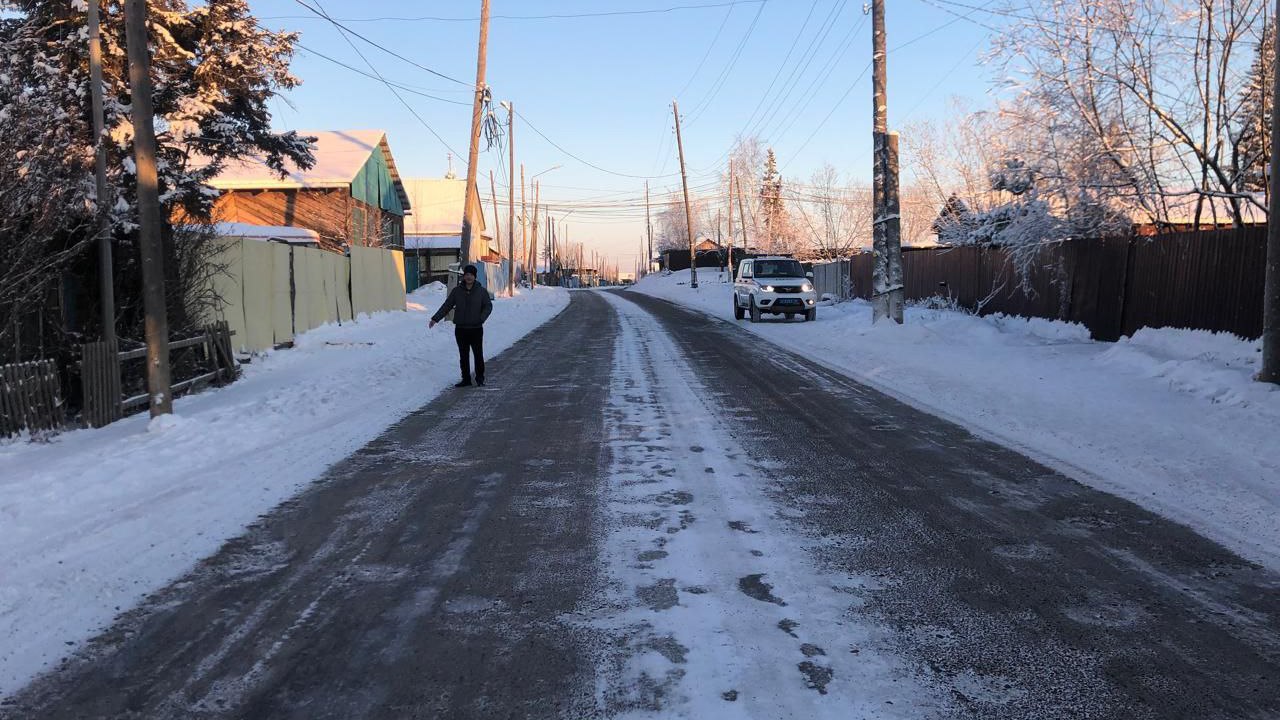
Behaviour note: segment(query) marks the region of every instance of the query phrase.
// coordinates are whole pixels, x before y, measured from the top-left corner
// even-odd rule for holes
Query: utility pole
[[[476,208],[480,207],[477,183],[478,148],[481,134],[484,97],[486,92],[485,77],[487,54],[487,40],[489,20],[489,0],[482,0],[478,47],[476,82],[474,96],[466,187],[464,193],[464,213],[460,246],[461,258],[464,264],[472,261],[472,237],[473,231],[470,214],[473,203]]]
[[[737,198],[739,213],[739,218],[741,222],[744,239],[744,243],[743,254],[745,255],[748,251],[749,244],[747,216],[744,211],[742,192],[741,181],[736,181]]]
[[[1269,189],[1266,274],[1264,285],[1264,322],[1262,338],[1262,361],[1258,379],[1265,382],[1280,384],[1280,212],[1277,212],[1276,200],[1280,195],[1280,159],[1276,151],[1280,146],[1280,114],[1273,111],[1271,119],[1271,144]],[[1280,53],[1276,53],[1273,62],[1273,98],[1280,98],[1280,61]],[[1280,0],[1277,0],[1276,18],[1280,21]]]
[[[873,243],[875,255],[873,273],[873,323],[888,317],[900,325],[903,321],[904,292],[902,278],[898,184],[898,134],[887,131],[887,81],[884,0],[872,0],[871,7],[873,26],[873,145],[874,149],[873,172]]]
[[[674,117],[682,179],[687,230],[691,280],[691,288],[697,289],[698,285],[696,267],[696,260],[686,171],[682,144],[677,102],[674,99],[672,104]]]
[[[652,228],[650,213],[650,207],[649,184],[646,179],[645,186],[646,220],[647,236],[648,245],[647,246],[647,254],[645,258],[645,272],[648,273],[648,269],[653,257]]]
[[[538,235],[539,205],[540,200],[539,181],[534,181],[534,194],[533,213],[531,233],[531,245],[530,247],[531,255],[530,259],[532,269],[531,278],[532,276],[531,287],[537,283],[538,258],[540,254],[538,249],[540,239]]]
[[[731,158],[729,166],[728,193],[727,200],[728,246],[728,256],[727,263],[729,270],[729,279],[732,280],[734,267],[733,262],[734,233],[733,222],[733,211],[734,169],[734,165]]]
[[[509,203],[508,246],[509,267],[508,280],[508,297],[513,297],[515,288],[515,263],[516,259],[514,254],[515,206],[514,119],[514,105],[512,101],[507,101],[507,107],[509,116],[508,129],[509,163]]]
[[[147,0],[125,0],[126,39],[130,80],[131,112],[134,134],[139,230],[143,284],[147,370],[147,385],[150,397],[150,415],[154,417],[172,412],[171,383],[161,229],[162,219],[160,211],[153,113],[152,91],[146,22]]]
[[[496,197],[496,184],[494,181],[494,175],[492,169],[489,172],[491,183],[491,195],[493,210],[493,214],[495,225],[493,236],[497,242],[500,250],[500,241],[501,235],[500,230],[501,226],[499,220],[499,209]]]
[[[95,139],[96,212],[98,221],[98,245],[102,338],[110,346],[114,346],[116,339],[115,325],[113,260],[112,255],[112,232],[110,214],[111,203],[106,176],[106,143],[104,135],[103,82],[100,30],[100,0],[89,0],[88,19],[91,98]]]
[[[523,163],[521,163],[520,173],[521,177],[520,187],[521,203],[521,210],[522,250],[521,255],[522,261],[526,266],[526,276],[528,272],[528,229],[528,220],[525,196],[525,173]],[[533,288],[533,281],[530,279],[530,288]]]

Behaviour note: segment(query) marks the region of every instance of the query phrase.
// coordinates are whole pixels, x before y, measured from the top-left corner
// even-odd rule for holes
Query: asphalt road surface
[[[177,582],[123,617],[84,651],[0,705],[1,718],[591,718],[595,717],[1247,719],[1280,717],[1280,579],[1187,530],[751,336],[739,327],[633,293],[575,292],[566,311],[490,362],[490,387],[449,390],[392,428]]]

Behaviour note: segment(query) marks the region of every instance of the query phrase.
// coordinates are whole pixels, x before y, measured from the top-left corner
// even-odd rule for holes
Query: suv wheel
[[[745,311],[738,303],[736,293],[732,297],[734,318],[737,320],[742,320],[745,316]]]
[[[754,301],[754,297],[750,297],[750,321],[753,323],[757,323],[761,321],[761,314],[760,310],[756,305]]]
[[[805,321],[816,321],[816,308],[805,311]]]

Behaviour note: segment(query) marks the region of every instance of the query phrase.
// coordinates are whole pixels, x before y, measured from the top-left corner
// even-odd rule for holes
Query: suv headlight
[[[775,288],[771,285],[764,285],[760,288],[762,292],[773,292]]]
[[[813,290],[812,284],[808,282],[802,283],[801,290],[803,292],[809,292]]]

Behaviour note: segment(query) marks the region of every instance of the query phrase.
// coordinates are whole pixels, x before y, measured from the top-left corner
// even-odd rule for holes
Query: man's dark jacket
[[[467,289],[465,282],[460,282],[450,293],[441,307],[432,317],[433,321],[438,322],[451,310],[455,311],[453,321],[457,328],[480,328],[492,312],[492,303],[488,291],[478,282],[473,283],[471,289]]]

